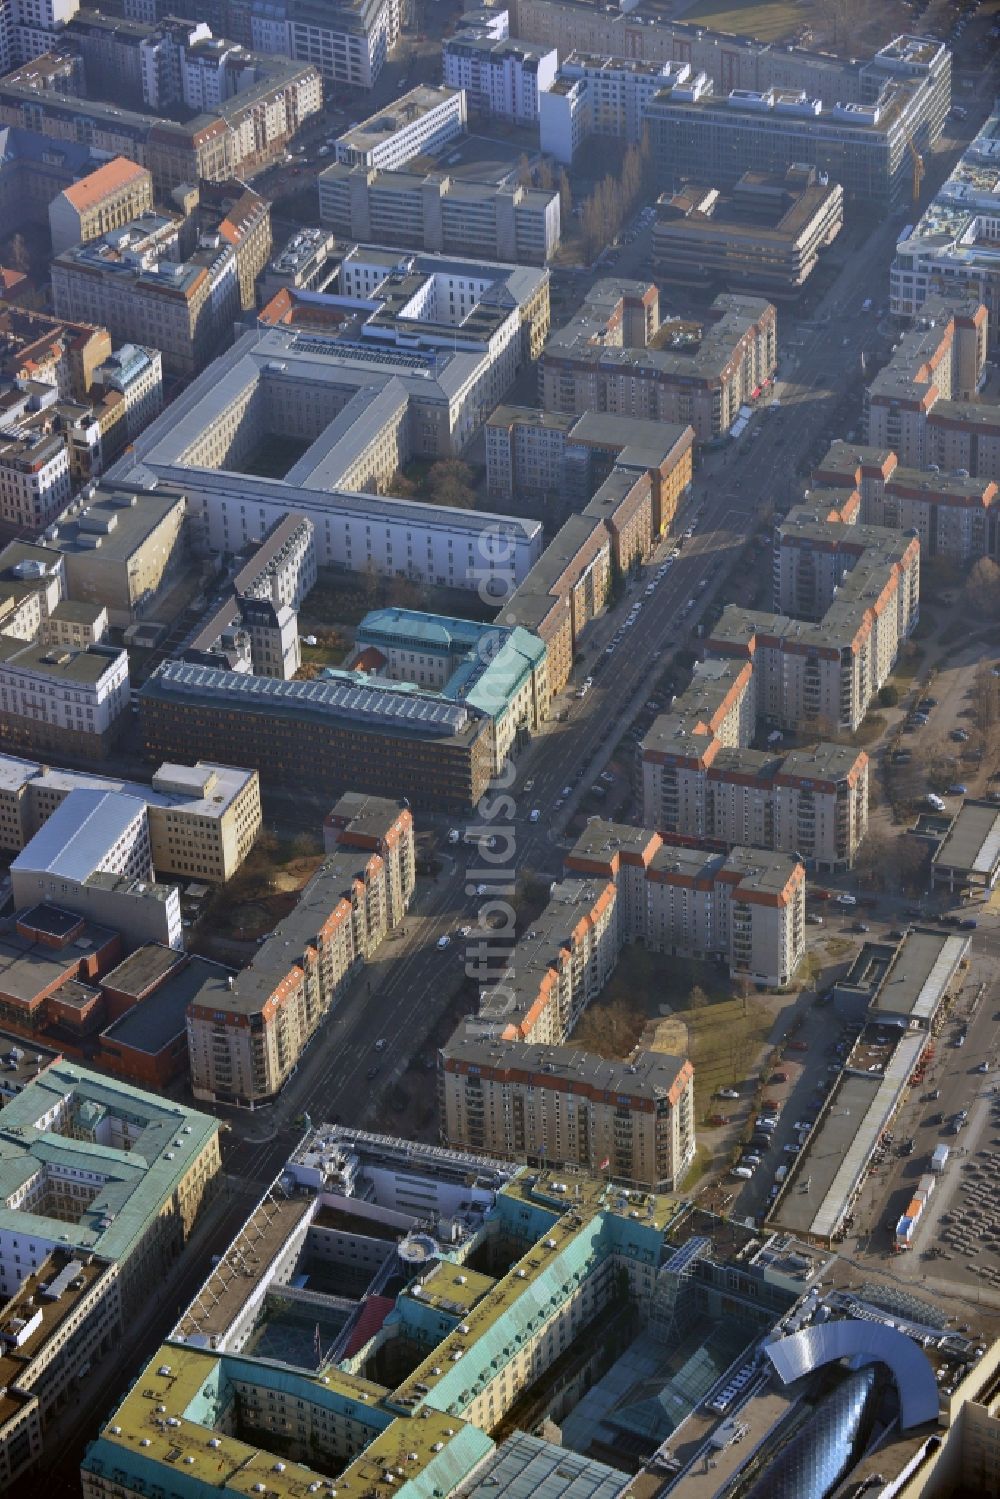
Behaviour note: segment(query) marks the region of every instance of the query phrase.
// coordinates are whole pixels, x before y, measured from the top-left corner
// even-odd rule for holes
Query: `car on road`
[[[473,928],[469,925],[463,925],[458,930],[458,935],[463,938],[468,938],[472,933]]]
[[[871,931],[870,924],[862,920],[857,920],[852,923],[851,930],[857,933],[867,933]]]
[[[539,808],[534,808],[530,811],[529,818],[529,822],[535,824],[539,822],[541,814]]]
[[[967,793],[967,786],[961,783],[955,783],[947,787],[946,794],[954,796],[965,796]]]
[[[654,581],[648,584],[645,589],[644,592],[647,597],[652,595],[656,590],[656,582]]]
[[[460,841],[460,830],[452,828],[454,829],[449,830],[448,837],[448,843],[454,845]]]
[[[788,1049],[800,1052],[804,1052],[808,1050],[808,1046],[806,1042],[801,1040],[792,1040],[787,1043]]]
[[[383,1051],[387,1048],[389,1043],[387,1038],[381,1037],[375,1043],[375,1050],[379,1052]]]
[[[858,902],[856,897],[847,893],[841,893],[834,897],[836,903],[845,907],[852,907],[856,906]]]
[[[374,1079],[380,1073],[380,1065],[374,1064],[367,1069],[366,1076],[367,1080],[370,1081]]]
[[[443,950],[449,947],[451,943],[451,938],[448,934],[444,934],[437,939],[436,945],[439,950]]]
[[[741,1159],[740,1163],[749,1167],[755,1169],[762,1164],[762,1157],[758,1154],[752,1152],[744,1155]]]
[[[744,1180],[751,1180],[753,1173],[752,1169],[743,1165],[736,1165],[732,1170],[732,1176]]]
[[[788,1143],[783,1146],[783,1153],[793,1156],[798,1155],[801,1147],[795,1143]]]
[[[716,1097],[727,1099],[739,1099],[739,1094],[737,1089],[729,1087],[724,1087],[717,1090]]]
[[[568,798],[572,793],[572,786],[567,785],[562,788],[560,795],[564,798]]]
[[[600,780],[608,784],[613,784],[615,780],[615,776],[612,772],[605,770],[600,773]]]
[[[964,930],[975,930],[978,926],[978,921],[974,918],[965,918],[958,922],[959,929]]]
[[[524,782],[524,786],[523,788],[525,792],[530,792],[533,788],[535,783],[533,778],[529,778]]]
[[[988,1061],[984,1061],[976,1067],[976,1073],[985,1074],[990,1072],[990,1064]]]

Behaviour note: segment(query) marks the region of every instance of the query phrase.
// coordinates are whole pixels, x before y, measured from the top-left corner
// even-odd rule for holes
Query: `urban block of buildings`
[[[707,655],[752,666],[751,697],[757,728],[815,734],[857,730],[874,697],[888,679],[900,648],[919,619],[920,544],[917,537],[844,519],[856,511],[856,495],[846,512],[803,504],[792,509],[776,528],[774,559],[774,613],[728,605],[704,642]]]
[[[821,179],[816,169],[793,164],[783,172],[746,171],[727,193],[714,186],[688,182],[658,200],[652,234],[654,268],[666,282],[705,288],[719,285],[730,291],[751,291],[778,301],[798,296],[817,265],[822,252],[837,236],[843,224],[843,193],[839,183]]]
[[[994,359],[1000,345],[1000,270],[996,263],[993,226],[1000,211],[1000,193],[994,164],[1000,137],[1000,109],[995,107],[915,224],[904,227],[890,270],[889,306],[897,317],[917,318],[928,298],[941,294],[970,297],[987,308],[989,320],[990,354]]]
[[[114,477],[125,484],[144,474],[182,486],[205,546],[217,553],[239,552],[292,510],[313,521],[318,563],[473,589],[494,571],[505,584],[520,582],[541,550],[541,526],[501,516],[411,503],[378,494],[411,457],[442,457],[460,453],[528,360],[536,356],[549,326],[547,271],[355,247],[342,260],[338,297],[279,294],[258,329],[246,333],[186,389],[115,468]],[[253,472],[256,453],[278,435],[289,449],[289,466],[283,478],[264,478]]]
[[[256,194],[245,189],[211,232],[203,232],[186,258],[180,248],[180,225],[172,219],[149,213],[57,254],[51,265],[53,307],[59,316],[75,321],[89,320],[107,328],[115,340],[159,348],[166,371],[189,379],[228,344],[242,313],[255,307],[255,280],[270,258],[270,205]]]
[[[494,1158],[326,1125],[309,1132],[117,1409],[103,1422],[81,1465],[85,1499],[137,1499],[179,1475],[204,1486],[222,1471],[279,1499],[332,1487],[370,1490],[390,1470],[405,1499],[431,1493],[522,1495],[531,1491],[608,1499],[641,1484],[688,1499],[713,1461],[720,1482],[738,1479],[759,1499],[751,1453],[771,1480],[804,1494],[810,1475],[866,1480],[898,1458],[912,1475],[979,1473],[988,1461],[997,1355],[976,1335],[965,1335],[924,1289],[915,1297],[880,1275],[866,1280],[835,1255],[787,1233],[756,1230],[659,1194],[619,1189],[585,1172],[513,1168]],[[518,1412],[527,1402],[560,1431],[558,1444],[519,1429]],[[291,1347],[289,1303],[301,1322],[306,1305],[317,1336]],[[752,1388],[726,1401],[726,1376]],[[938,1386],[954,1382],[955,1398],[939,1409]],[[693,1452],[692,1467],[673,1458],[674,1449]],[[633,1314],[620,1338],[618,1308]],[[254,1253],[255,1274],[240,1270]]]
[[[542,404],[547,411],[581,414],[588,411],[690,424],[702,443],[726,436],[742,406],[755,397],[774,376],[777,356],[777,317],[774,307],[764,299],[723,295],[716,298],[705,323],[676,320],[661,321],[657,287],[638,281],[603,279],[594,285],[582,306],[566,325],[550,335],[541,358],[540,381]]]
[[[124,649],[104,643],[75,647],[55,646],[0,634],[0,740],[6,750],[63,753],[83,758],[104,758],[110,751],[121,730],[130,695],[128,657]]]
[[[641,743],[643,823],[664,833],[713,840],[727,846],[741,844],[794,854],[812,868],[836,871],[850,868],[868,827],[869,761],[863,750],[827,743],[784,752],[778,745],[764,749],[751,749],[757,726],[753,695],[756,664],[711,660],[696,664],[693,682],[651,726]]]
[[[40,31],[18,67],[0,79],[0,124],[39,133],[61,151],[63,142],[76,143],[85,129],[89,147],[112,157],[121,156],[150,171],[156,193],[164,199],[181,184],[228,179],[280,159],[301,126],[322,108],[322,76],[314,66],[256,53],[211,36],[206,26],[174,19],[152,24],[121,20],[91,11],[76,14],[59,32]],[[185,116],[184,124],[169,116],[171,109]],[[67,184],[60,180],[48,200]]]
[[[721,959],[733,976],[768,985],[783,985],[791,979],[805,950],[805,874],[797,857],[740,847],[721,853],[689,839],[683,845],[653,831],[592,819],[565,861],[565,879],[552,887],[549,903],[515,945],[503,975],[481,990],[479,1011],[461,1022],[441,1053],[440,1101],[443,1136],[451,1143],[493,1149],[501,1155],[599,1169],[612,1132],[614,1175],[627,1185],[680,1184],[694,1154],[693,1070],[685,1060],[642,1051],[620,1064],[563,1047],[586,1007],[606,986],[625,944],[638,941],[656,953]]]
[[[41,1457],[49,1418],[72,1401],[93,1360],[118,1345],[130,1320],[148,1303],[152,1287],[161,1285],[179,1258],[199,1215],[220,1187],[219,1123],[207,1115],[57,1059],[4,1103],[0,1140],[0,1177],[3,1183],[3,1206],[0,1210],[0,1293],[2,1297],[4,1398],[0,1412],[0,1480],[9,1484]]]
[[[867,445],[892,450],[906,468],[1000,481],[1000,403],[982,397],[980,393],[991,336],[988,310],[978,296],[958,297],[929,295],[913,328],[902,336],[888,364],[874,378],[864,394]]]
[[[825,490],[832,490],[834,503],[841,504],[843,495],[855,491],[859,499],[859,519],[864,523],[904,532],[917,532],[922,557],[942,556],[962,565],[984,556],[1000,558],[1000,489],[994,479],[903,466],[892,450],[835,440],[812,475],[810,499],[815,505],[823,502]]]
[[[259,946],[249,965],[233,978],[224,992],[193,1000],[187,1011],[191,1085],[195,1098],[256,1108],[276,1098],[344,989],[406,913],[415,883],[415,851],[412,815],[401,803],[349,792],[333,808],[324,827],[327,857],[302,891],[294,909]]]

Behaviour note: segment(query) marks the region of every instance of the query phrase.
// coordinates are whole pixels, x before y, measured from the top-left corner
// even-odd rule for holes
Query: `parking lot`
[[[989,1148],[981,1150],[972,1158],[961,1162],[961,1173],[950,1209],[941,1214],[934,1242],[925,1252],[925,1258],[960,1258],[966,1270],[1000,1291],[1000,1149],[994,1140]],[[1000,1094],[992,1108],[992,1125],[1000,1129]]]

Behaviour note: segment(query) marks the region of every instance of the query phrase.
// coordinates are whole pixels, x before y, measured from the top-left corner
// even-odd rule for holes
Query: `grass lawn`
[[[695,0],[694,4],[683,12],[681,19],[685,22],[697,23],[713,29],[752,35],[762,41],[788,40],[804,24],[802,10],[791,0]]]
[[[753,1070],[759,1048],[764,1044],[772,1023],[771,1014],[751,996],[745,1002],[741,999],[727,999],[692,1010],[678,1012],[677,1017],[688,1027],[690,1059],[694,1066],[697,1109],[699,1116],[718,1111],[725,1112],[725,1103],[713,1104],[712,1095],[720,1088],[742,1083]]]
[[[310,646],[303,643],[301,647],[302,665],[314,665],[320,668],[330,666],[339,666],[344,659],[346,654],[345,646],[333,647],[321,643],[314,646]]]

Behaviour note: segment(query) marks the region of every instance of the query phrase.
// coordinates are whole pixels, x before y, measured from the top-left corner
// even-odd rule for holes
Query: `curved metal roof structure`
[[[750,1489],[744,1492],[743,1499],[824,1499],[833,1492],[852,1466],[871,1429],[880,1381],[876,1369],[870,1366],[852,1374],[822,1400],[792,1439],[778,1449],[754,1454],[763,1472]]]
[[[904,1334],[881,1323],[854,1319],[839,1319],[811,1326],[767,1345],[766,1352],[780,1379],[787,1384],[828,1363],[844,1358],[877,1361],[888,1365],[899,1395],[901,1427],[905,1429],[938,1419],[939,1395],[932,1367],[920,1346]]]

